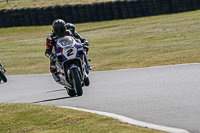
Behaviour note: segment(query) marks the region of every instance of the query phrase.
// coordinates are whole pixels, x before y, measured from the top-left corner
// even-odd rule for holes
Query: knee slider
[[[50,66],[50,70],[52,74],[53,73],[57,72],[57,69],[55,65],[51,65],[53,66]]]

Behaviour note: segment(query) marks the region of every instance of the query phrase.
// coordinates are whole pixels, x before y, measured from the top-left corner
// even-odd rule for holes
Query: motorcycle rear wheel
[[[83,93],[82,86],[80,78],[78,71],[78,69],[72,69],[71,72],[72,77],[73,87],[76,92],[76,93],[78,96],[82,96]]]
[[[6,83],[7,82],[7,78],[6,77],[2,71],[0,71],[0,77],[3,81],[4,82]]]

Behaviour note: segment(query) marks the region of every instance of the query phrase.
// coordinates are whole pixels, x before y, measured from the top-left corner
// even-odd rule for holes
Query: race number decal
[[[67,55],[68,57],[74,54],[73,51],[73,49],[70,49],[67,51]]]

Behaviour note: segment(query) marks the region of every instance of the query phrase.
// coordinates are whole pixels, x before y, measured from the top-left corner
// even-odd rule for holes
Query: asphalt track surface
[[[8,83],[0,83],[0,103],[30,103],[46,105],[68,106],[112,113],[120,115],[137,120],[150,123],[171,127],[187,130],[192,133],[200,133],[200,66],[199,62],[194,64],[175,65],[167,66],[153,67],[133,69],[110,71],[93,71],[89,73],[91,85],[83,88],[83,96],[70,98],[67,94],[66,90],[60,85],[55,82],[54,81],[50,74],[20,75],[7,75]]]

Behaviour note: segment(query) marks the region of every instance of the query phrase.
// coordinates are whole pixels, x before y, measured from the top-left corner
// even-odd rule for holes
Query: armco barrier
[[[96,3],[92,4],[91,4],[89,8],[91,9],[92,17],[94,21],[100,21],[100,19],[99,14],[97,8],[98,10],[98,4]]]
[[[62,6],[55,6],[53,7],[52,8],[52,16],[54,20],[58,18],[62,18],[62,14],[61,10]]]
[[[46,21],[44,12],[44,8],[37,8],[36,12],[37,10],[37,14],[39,21],[39,25],[46,25]]]
[[[114,18],[115,19],[121,19],[122,18],[122,14],[121,10],[120,1],[113,1],[112,3],[112,7]]]
[[[162,0],[154,0],[155,10],[155,15],[158,15],[163,14],[163,9]]]
[[[155,15],[155,9],[154,0],[148,0],[147,3],[149,10],[149,15]]]
[[[80,20],[81,23],[88,22],[86,14],[85,5],[79,5],[78,8],[80,16],[81,22]]]
[[[167,14],[172,13],[172,5],[171,0],[162,0],[162,5],[163,13]]]
[[[142,2],[143,11],[145,16],[149,16],[150,14],[148,3],[148,0],[141,0]]]
[[[135,7],[134,5],[136,11],[136,15],[137,17],[141,17],[145,16],[143,9],[142,2],[141,0],[135,0],[134,3]]]
[[[4,10],[0,10],[0,17],[1,15],[0,20],[0,27],[7,27],[6,24],[4,13]]]
[[[184,5],[186,11],[194,10],[193,1],[194,0],[185,0],[183,1]]]
[[[33,25],[39,25],[39,21],[37,13],[37,8],[32,8],[31,10],[30,8],[30,12],[31,20]]]
[[[14,26],[21,26],[20,21],[20,17],[18,16],[21,16],[21,12],[18,10],[9,10],[12,12],[10,14],[12,19],[11,19],[13,27]]]
[[[47,25],[53,24],[51,23],[55,20],[54,19],[52,16],[52,7],[46,7],[44,8],[43,8],[45,19]]]
[[[89,22],[109,20],[118,19],[122,19],[139,17],[164,14],[175,13],[196,10],[200,9],[200,0],[116,0],[114,1],[107,2],[88,4],[84,5],[78,4],[80,5],[71,5],[57,6],[37,8],[30,8],[5,10],[0,10],[0,27],[26,26],[39,25],[51,25],[54,20],[59,18],[64,20],[68,23],[78,23]]]
[[[130,18],[127,4],[127,1],[123,0],[121,2],[120,0],[120,5],[122,17],[123,19]]]
[[[193,6],[195,10],[196,10],[200,9],[200,0],[193,0]]]
[[[112,2],[107,2],[105,3],[104,4],[104,8],[106,16],[106,19],[109,20],[113,20],[114,18],[114,14],[112,8]]]
[[[18,13],[20,17],[19,21],[20,19],[20,25],[23,26],[27,26],[25,15],[25,9],[23,8],[24,9],[20,9],[19,8]]]
[[[13,11],[14,10],[5,10],[4,13],[4,15],[6,22],[7,27],[12,27],[13,25],[11,14]]]
[[[72,14],[70,15],[73,15],[73,19],[74,23],[81,23],[81,21],[79,11],[79,7],[78,9],[79,5],[73,5],[72,8]],[[58,17],[56,18],[60,18],[62,17]],[[60,14],[61,14],[61,13],[60,12]]]
[[[135,2],[132,0],[127,0],[127,4],[130,18],[133,18],[137,17],[135,6]]]
[[[67,22],[72,23],[74,23],[74,20],[73,15],[68,15],[71,14],[72,14],[72,10],[71,6],[67,5],[66,5],[62,7],[61,10],[62,14],[62,18],[65,20],[67,20]],[[52,20],[49,22],[51,23],[54,21]]]
[[[29,8],[25,8],[24,10],[24,14],[25,22],[26,26],[30,26],[33,25],[31,19],[30,13],[30,9]]]
[[[176,2],[177,7],[175,8],[177,8],[177,12],[183,12],[185,10],[184,7],[183,0],[176,0],[177,4]]]
[[[90,4],[86,4],[85,7],[86,15],[88,22],[90,22],[94,21],[92,13],[91,6]]]
[[[104,7],[104,3],[97,3],[97,10],[99,15],[100,21],[105,21],[106,19],[106,15]]]

